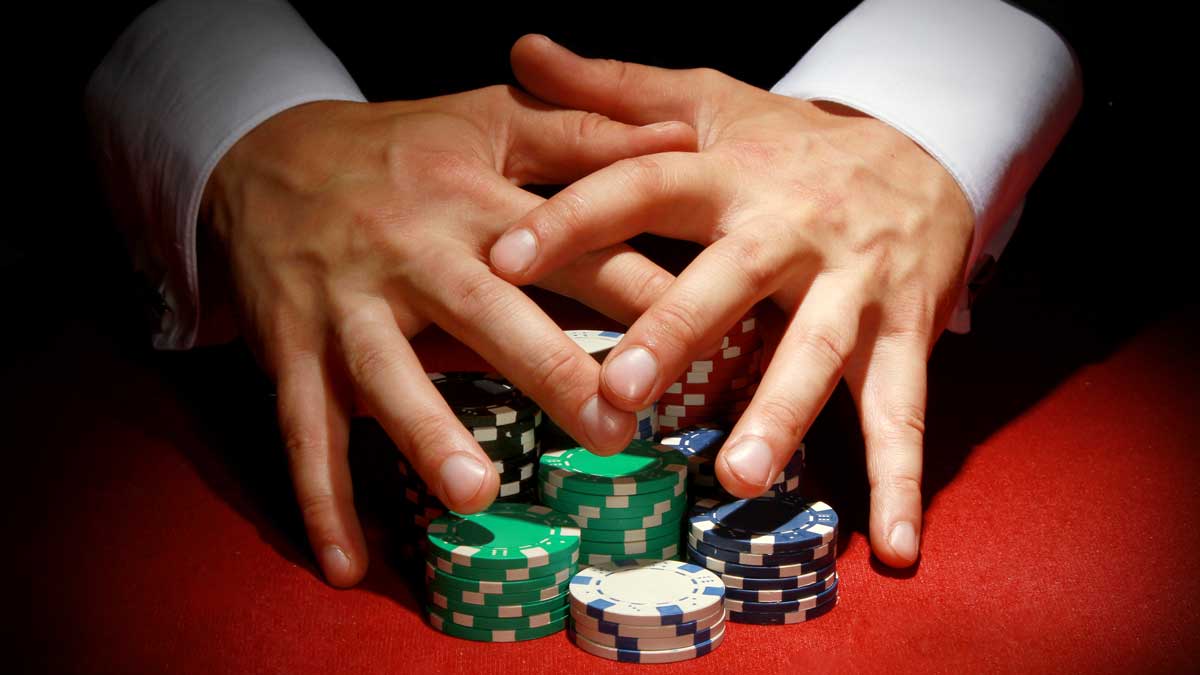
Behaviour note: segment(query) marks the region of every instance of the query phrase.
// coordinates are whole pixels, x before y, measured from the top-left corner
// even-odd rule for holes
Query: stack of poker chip
[[[624,337],[623,333],[611,331],[593,330],[567,330],[563,332],[599,363],[603,363],[614,346]],[[637,412],[637,428],[634,435],[635,439],[651,441],[656,438],[659,431],[656,406],[652,404],[646,408]],[[579,444],[554,423],[552,419],[546,419],[541,434],[544,447],[548,449],[558,449],[578,446]]]
[[[640,663],[665,663],[686,660],[707,654],[720,645],[725,635],[726,612],[723,606],[726,588],[718,576],[696,565],[673,561],[663,561],[645,565],[604,564],[585,569],[573,578],[570,585],[571,640],[584,651],[611,660]]]
[[[623,452],[603,458],[579,447],[543,453],[539,469],[539,487],[542,503],[569,517],[580,529],[581,565],[596,565],[608,563],[644,563],[676,558],[680,555],[681,523],[687,509],[687,462],[675,449],[635,439]]]
[[[523,641],[551,635],[567,627],[569,583],[578,569],[579,532],[571,520],[545,507],[525,504],[499,503],[480,513],[469,515],[448,514],[434,520],[427,529],[428,551],[426,560],[427,608],[430,624],[437,630],[459,638],[491,642]]]
[[[475,439],[491,460],[500,478],[498,502],[532,503],[536,500],[536,474],[539,426],[542,421],[542,413],[535,403],[500,376],[477,372],[428,373],[430,379],[463,425],[470,429]],[[401,456],[398,465],[412,524],[423,530],[434,519],[446,513],[447,509],[429,490],[406,459]]]
[[[762,344],[754,317],[748,314],[724,336],[717,351],[706,358],[692,362],[686,372],[666,389],[657,404],[658,424],[662,433],[669,433],[695,424],[734,421],[744,410],[755,391],[760,375]]]
[[[715,424],[698,424],[664,435],[660,444],[678,449],[688,459],[689,493],[693,499],[712,499],[724,501],[734,499],[721,486],[715,475],[715,460],[728,435],[727,427]],[[762,497],[776,497],[796,492],[800,488],[805,464],[805,445],[801,444]]]
[[[837,513],[824,502],[807,503],[795,494],[782,497],[739,500],[696,513],[688,519],[688,559],[717,574],[727,587],[725,604],[729,621],[759,624],[792,624],[814,619],[832,610],[837,602],[839,581],[836,569]]]

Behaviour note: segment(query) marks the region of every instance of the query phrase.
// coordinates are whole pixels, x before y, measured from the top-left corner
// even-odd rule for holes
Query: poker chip
[[[721,606],[708,616],[692,621],[666,625],[630,625],[596,619],[572,610],[571,621],[576,628],[586,628],[588,633],[600,633],[617,636],[640,638],[663,637],[670,637],[695,633],[712,627],[725,620],[725,610]]]
[[[664,527],[668,525],[677,526],[680,519],[677,509],[671,509],[661,513],[646,516],[623,518],[601,517],[591,517],[572,514],[566,514],[581,530],[581,537],[583,531],[594,532],[598,530],[624,531],[647,530],[653,528]],[[679,506],[683,506],[683,500],[680,500]]]
[[[507,483],[501,483],[499,487],[498,494],[498,498],[508,497],[524,493],[532,493],[537,489],[538,481],[536,477],[530,476],[530,477]]]
[[[513,424],[521,420],[531,418],[540,409],[510,383],[498,376],[479,372],[451,372],[447,373],[426,373],[460,421],[470,428],[478,426],[500,426]]]
[[[581,553],[580,558],[581,565],[593,566],[610,565],[630,566],[651,564],[662,561],[675,561],[678,555],[678,546],[673,544],[660,550],[656,554],[649,552],[642,554],[636,554],[636,557],[625,554]]]
[[[620,519],[641,518],[673,512],[682,509],[686,503],[686,492],[668,500],[646,505],[631,505],[627,507],[611,508],[573,504],[562,501],[546,493],[542,484],[541,498],[544,504],[564,514],[575,515],[590,518],[609,518]]]
[[[645,492],[629,495],[603,495],[577,492],[573,490],[560,488],[549,482],[544,482],[542,486],[543,494],[556,501],[575,506],[591,506],[609,509],[623,509],[640,506],[650,506],[662,502],[668,502],[683,495],[686,490],[686,481],[681,481],[672,488],[653,492]]]
[[[581,546],[588,542],[625,542],[655,540],[667,536],[674,536],[678,541],[680,537],[681,525],[679,520],[673,520],[658,526],[640,529],[629,528],[619,529],[596,529],[581,527]]]
[[[441,588],[451,588],[480,594],[501,595],[538,591],[566,583],[578,571],[574,565],[570,565],[550,575],[511,581],[485,581],[454,575],[436,568],[426,561],[426,580]]]
[[[572,609],[595,619],[630,625],[659,625],[678,624],[709,615],[723,602],[725,586],[714,573],[699,566],[675,561],[661,561],[646,565],[599,565],[580,572],[571,580],[568,592]]]
[[[545,483],[577,492],[604,495],[628,495],[672,489],[685,481],[687,463],[685,458],[675,449],[634,439],[622,452],[606,457],[596,455],[582,448],[576,448],[546,453],[541,457],[540,473]]]
[[[708,641],[693,645],[674,649],[652,650],[634,650],[614,648],[598,644],[572,631],[568,632],[569,638],[581,649],[591,654],[616,661],[635,663],[671,663],[699,657],[709,653],[719,646],[724,636],[724,626],[720,631],[713,635]]]
[[[721,505],[709,512],[691,517],[689,521],[689,533],[699,542],[724,549],[769,555],[818,549],[833,542],[836,538],[838,521],[836,512],[822,501],[805,503],[802,499],[786,496],[782,498],[743,499]]]
[[[742,623],[765,625],[782,625],[800,623],[817,618],[826,614],[836,606],[837,600],[836,595],[832,600],[808,610],[802,610],[791,612],[749,612],[745,613],[737,612],[728,612],[727,621]]]
[[[692,505],[689,510],[689,517],[712,510],[720,505],[723,501],[713,498],[698,498]]]
[[[611,331],[589,330],[567,330],[563,332],[581,348],[598,362],[602,364],[608,354],[619,342],[624,337],[623,333]]]
[[[717,634],[724,631],[725,626],[723,621],[712,627],[703,629],[695,632],[667,637],[640,637],[616,636],[596,631],[592,631],[577,623],[573,625],[572,630],[577,634],[596,644],[626,651],[633,651],[640,652],[684,648],[708,642]]]
[[[691,407],[726,405],[734,401],[749,400],[753,397],[758,385],[749,384],[739,388],[732,388],[709,392],[694,392],[681,390],[677,393],[666,391],[658,401],[658,405],[679,405]]]
[[[747,374],[755,370],[761,361],[761,350],[742,353],[740,348],[732,348],[724,351],[729,352],[737,352],[735,357],[694,361],[689,364],[685,374],[692,375],[708,374],[718,379],[731,379],[735,376]],[[680,378],[681,381],[692,381],[685,378]]]
[[[545,637],[561,631],[566,627],[567,619],[563,618],[551,621],[544,625],[530,628],[508,629],[488,629],[467,627],[445,620],[441,614],[429,613],[430,623],[434,628],[448,635],[470,640],[486,642],[512,642],[530,640]]]
[[[804,563],[772,566],[768,565],[761,566],[741,564],[707,556],[688,546],[687,552],[689,561],[719,574],[730,574],[743,577],[760,578],[775,578],[799,576],[825,567],[834,562],[836,554],[832,553],[822,558]]]
[[[486,606],[519,605],[553,600],[557,598],[561,599],[568,588],[569,580],[544,589],[519,592],[506,592],[502,594],[488,594],[440,586],[436,580],[430,584],[430,589],[439,594],[448,601],[452,601],[460,605],[481,605]]]
[[[717,353],[706,359],[697,360],[690,362],[688,370],[695,372],[710,372],[727,367],[736,367],[731,365],[757,350],[745,350],[739,345],[719,349]]]
[[[429,555],[426,559],[429,564],[442,571],[455,576],[482,581],[503,582],[517,581],[555,575],[565,568],[578,563],[580,559],[579,552],[575,550],[565,558],[554,557],[546,565],[530,567],[501,569],[458,564],[436,555]]]
[[[675,547],[671,555],[678,551],[678,545],[681,537],[679,531],[674,531],[653,539],[615,542],[581,541],[580,546],[580,554],[599,553],[605,553],[615,555],[624,555],[628,557],[635,557],[649,552],[656,555],[670,547]],[[639,557],[652,557],[645,555],[641,555]]]
[[[771,578],[759,578],[747,577],[724,573],[717,574],[726,585],[727,591],[736,590],[764,591],[797,589],[817,585],[830,578],[835,574],[835,566],[831,564],[827,567],[814,570],[803,575]]]
[[[801,564],[826,557],[834,553],[836,549],[836,543],[832,542],[813,548],[774,554],[763,554],[732,550],[721,548],[697,541],[690,533],[688,539],[688,545],[697,552],[707,557],[714,558],[743,565],[758,566],[779,566]]]
[[[705,382],[692,382],[678,381],[671,384],[664,391],[664,395],[675,395],[682,396],[691,393],[696,393],[710,395],[722,395],[732,390],[743,390],[755,385],[756,379],[748,375],[730,380],[719,380],[713,383]]]
[[[427,604],[426,609],[430,614],[439,616],[443,621],[450,622],[464,627],[494,630],[510,630],[535,628],[548,625],[567,618],[569,614],[569,606],[564,604],[556,609],[548,612],[526,616],[506,617],[482,617],[460,612],[453,611],[431,604]]]
[[[809,596],[794,600],[783,600],[771,602],[761,602],[737,600],[726,598],[725,605],[728,611],[740,614],[751,613],[770,613],[804,611],[825,603],[830,600],[837,594],[839,583],[835,580],[830,587]]]
[[[552,561],[566,559],[578,552],[580,531],[571,520],[546,507],[533,505],[500,503],[494,504],[485,511],[468,515],[448,514],[439,518],[429,525],[428,534],[431,554],[460,566],[499,569],[525,568],[549,565]]]
[[[537,464],[535,460],[512,465],[501,465],[497,470],[501,483],[506,483],[527,480],[533,478]]]
[[[836,572],[811,585],[792,589],[768,590],[751,590],[727,587],[726,592],[727,599],[747,602],[768,603],[775,603],[786,601],[798,600],[812,596],[829,588],[836,583],[838,578]]]
[[[660,403],[657,409],[661,417],[666,416],[680,418],[700,418],[719,417],[728,414],[733,408],[732,401],[708,406],[703,405],[689,406]]]
[[[719,344],[718,348],[722,350],[732,347],[741,347],[748,352],[750,347],[761,347],[761,337],[756,330],[751,330],[740,334],[723,336]]]
[[[451,611],[479,617],[499,618],[516,617],[525,617],[552,612],[563,606],[567,598],[566,594],[550,599],[522,604],[498,605],[466,604],[452,599],[437,591],[428,591],[427,598],[430,604]]]

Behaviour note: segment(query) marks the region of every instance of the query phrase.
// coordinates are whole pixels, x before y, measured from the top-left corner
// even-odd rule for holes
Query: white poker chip
[[[664,625],[679,624],[711,615],[724,600],[725,585],[716,574],[698,565],[671,560],[664,560],[647,565],[599,564],[579,573],[572,579],[569,590],[573,610],[598,620],[633,625]]]

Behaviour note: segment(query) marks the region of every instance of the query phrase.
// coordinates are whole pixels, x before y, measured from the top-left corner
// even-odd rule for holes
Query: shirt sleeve
[[[164,0],[140,14],[121,35],[90,78],[85,93],[85,107],[98,167],[118,220],[129,240],[135,265],[156,292],[159,300],[153,344],[160,349],[189,349],[196,343],[200,312],[196,230],[201,200],[208,177],[225,152],[255,126],[285,109],[316,100],[365,101],[362,93],[334,54],[318,39],[299,14],[283,0]]]
[[[940,162],[959,184],[974,210],[975,231],[964,283],[995,261],[1015,229],[1027,190],[1065,133],[1080,105],[1082,94],[1080,66],[1069,46],[1054,30],[1030,14],[999,0],[865,0],[819,40],[771,91],[792,97],[835,102],[852,107],[883,121],[911,138]],[[969,331],[968,282],[965,286],[948,329],[958,332]]]

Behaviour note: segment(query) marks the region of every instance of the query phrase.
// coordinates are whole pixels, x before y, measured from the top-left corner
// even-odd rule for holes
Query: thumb
[[[649,154],[676,151],[696,151],[697,137],[695,130],[686,123],[669,121],[633,126],[614,121],[600,114],[575,110],[558,110],[514,90],[516,109],[508,123],[508,151],[503,172],[506,177],[519,184],[562,184],[569,183],[622,159]]]
[[[696,109],[703,87],[704,70],[672,70],[613,60],[583,58],[542,35],[531,34],[520,38],[514,45],[510,54],[512,68],[521,85],[537,97],[560,106],[600,113],[616,120],[641,125],[670,120],[678,120],[696,126]]]

